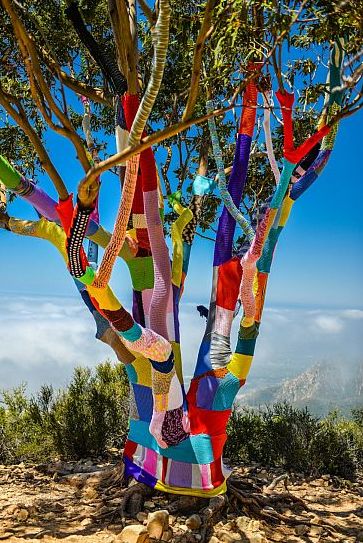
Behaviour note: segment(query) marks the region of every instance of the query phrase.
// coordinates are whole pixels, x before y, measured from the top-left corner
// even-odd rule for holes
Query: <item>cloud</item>
[[[3,295],[0,314],[1,345],[0,350],[0,389],[9,388],[26,381],[30,391],[36,391],[44,383],[50,383],[57,387],[66,385],[76,365],[86,365],[92,367],[108,358],[115,360],[113,353],[107,346],[95,339],[95,327],[92,317],[79,298],[20,296]],[[246,387],[276,383],[297,374],[319,361],[325,360],[351,367],[358,361],[362,361],[363,343],[360,321],[363,315],[363,311],[356,309],[329,310],[302,308],[266,307],[251,372]],[[180,317],[184,373],[187,381],[193,375],[200,343],[203,336],[205,321],[196,310],[196,303],[182,303]],[[231,346],[236,345],[240,314],[233,324]]]
[[[315,323],[323,332],[328,333],[336,333],[342,331],[344,328],[344,322],[338,317],[327,315],[320,315],[314,319]]]

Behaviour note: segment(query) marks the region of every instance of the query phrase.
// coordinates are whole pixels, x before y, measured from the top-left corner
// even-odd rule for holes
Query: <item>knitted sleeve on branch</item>
[[[291,163],[296,164],[303,159],[316,144],[330,131],[330,127],[326,125],[319,129],[316,133],[311,136],[302,144],[297,148],[294,147],[293,136],[292,108],[294,100],[294,94],[286,92],[282,93],[280,90],[276,92],[276,96],[280,104],[282,114],[284,123],[284,157]]]
[[[243,96],[243,105],[242,114],[239,131],[237,138],[236,147],[232,170],[229,180],[228,187],[228,191],[235,206],[239,208],[247,177],[247,172],[252,138],[256,115],[257,90],[255,82],[252,78],[248,83]],[[217,238],[214,254],[214,266],[219,265],[229,260],[232,255],[232,248],[236,222],[226,207],[224,207],[218,223]],[[260,68],[257,64],[253,67]]]

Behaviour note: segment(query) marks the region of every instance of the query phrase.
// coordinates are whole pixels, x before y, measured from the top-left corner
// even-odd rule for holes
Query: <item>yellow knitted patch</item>
[[[253,356],[236,353],[233,353],[231,360],[228,364],[227,367],[232,374],[239,379],[246,379],[250,369],[253,358]]]
[[[167,410],[168,404],[167,399],[168,401],[167,394],[155,394],[154,397],[154,411],[160,412],[165,411]]]
[[[294,201],[288,196],[285,197],[282,207],[281,214],[278,227],[284,227],[289,217]]]
[[[91,285],[87,285],[87,290],[90,295],[96,300],[100,308],[108,310],[115,311],[121,308],[121,304],[118,300],[109,286],[105,288],[98,288]]]
[[[180,383],[183,384],[182,360],[181,353],[180,344],[174,341],[171,343],[174,356],[174,360],[175,370],[178,377]]]
[[[160,481],[158,481],[155,486],[155,489],[174,494],[184,495],[188,495],[200,497],[211,497],[226,493],[227,487],[225,480],[220,486],[209,490],[185,488],[183,487],[170,486]]]
[[[253,325],[255,321],[254,317],[243,317],[241,321],[241,326],[247,328],[245,327],[249,327]]]
[[[171,231],[173,246],[172,273],[172,283],[178,287],[180,286],[182,278],[183,258],[183,246],[182,233],[185,227],[190,221],[193,217],[193,213],[189,208],[183,210],[183,211],[176,221],[172,224]]]
[[[137,358],[134,360],[132,364],[137,374],[137,384],[139,384],[151,388],[152,386],[152,381],[151,366],[149,361],[144,357],[137,354]]]

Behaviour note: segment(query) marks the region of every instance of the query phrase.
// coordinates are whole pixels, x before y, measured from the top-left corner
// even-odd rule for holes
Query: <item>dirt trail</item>
[[[0,466],[0,541],[19,543],[43,542],[110,543],[122,540],[120,533],[129,524],[145,524],[148,512],[168,509],[173,498],[160,494],[146,501],[143,511],[134,519],[123,519],[120,512],[124,491],[121,487],[120,468],[114,465],[95,465],[90,462],[75,464],[57,462],[46,466]],[[262,517],[251,519],[243,503],[231,502],[228,513],[219,514],[213,521],[214,527],[209,540],[213,543],[263,543],[280,541],[284,543],[302,542],[313,543],[337,542],[352,543],[363,542],[363,480],[358,478],[356,483],[343,482],[327,476],[319,479],[311,480],[300,477],[291,477],[286,490],[281,482],[267,494],[276,500],[276,506],[262,508]],[[197,543],[201,541],[200,529],[191,522],[189,516],[198,511],[191,510],[182,516],[170,516],[168,536],[164,535],[165,539],[177,543]],[[247,481],[256,488],[262,484],[268,485],[280,472],[254,467],[236,469],[233,475],[236,481]],[[268,519],[268,515],[284,515],[278,520]],[[282,495],[288,498],[279,500]],[[289,495],[296,499],[289,500]]]

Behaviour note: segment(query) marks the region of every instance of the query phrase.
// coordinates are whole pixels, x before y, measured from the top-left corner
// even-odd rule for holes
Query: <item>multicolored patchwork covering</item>
[[[83,248],[85,235],[101,246],[108,246],[110,236],[102,228],[94,205],[84,209],[80,200],[74,206],[72,196],[57,204],[32,182],[21,177],[5,159],[0,158],[0,181],[34,206],[43,217],[38,221],[9,220],[9,228],[15,233],[47,239],[59,250],[76,282],[83,300],[95,319],[98,338],[112,346],[119,360],[124,363],[130,384],[130,428],[124,452],[126,473],[151,487],[173,493],[209,497],[224,493],[229,472],[222,460],[227,425],[235,397],[245,382],[252,362],[261,321],[266,291],[274,250],[295,202],[318,177],[330,157],[336,135],[336,125],[332,130],[326,121],[341,108],[341,94],[336,91],[330,93],[326,111],[322,117],[316,133],[296,149],[293,142],[292,94],[277,92],[284,123],[284,156],[281,176],[274,158],[269,128],[269,118],[265,115],[265,127],[269,158],[277,184],[275,191],[260,209],[256,224],[248,225],[239,209],[245,184],[256,115],[259,63],[249,66],[253,75],[246,86],[232,172],[227,186],[216,126],[213,120],[209,123],[220,181],[219,186],[225,206],[219,220],[213,267],[213,282],[206,329],[200,346],[193,379],[187,392],[184,388],[179,323],[179,306],[188,269],[192,244],[205,196],[213,191],[215,182],[202,175],[196,175],[190,207],[183,207],[180,192],[169,196],[169,202],[178,216],[171,229],[173,254],[170,260],[163,233],[162,208],[155,160],[151,148],[126,165],[136,184],[135,194],[128,204],[131,210],[131,219],[120,254],[128,264],[133,286],[133,314],[125,309],[107,284],[98,281],[98,271]],[[118,126],[122,126],[125,141],[138,109],[138,96],[126,94],[117,103]],[[342,49],[338,41],[332,50],[330,87],[338,88]],[[231,328],[239,301],[243,308],[237,344],[232,352],[230,341]],[[238,254],[231,253],[237,221],[244,228],[246,240]],[[130,218],[122,216],[123,230]],[[86,125],[87,142],[92,140]],[[270,100],[269,94],[264,100],[265,106]]]

